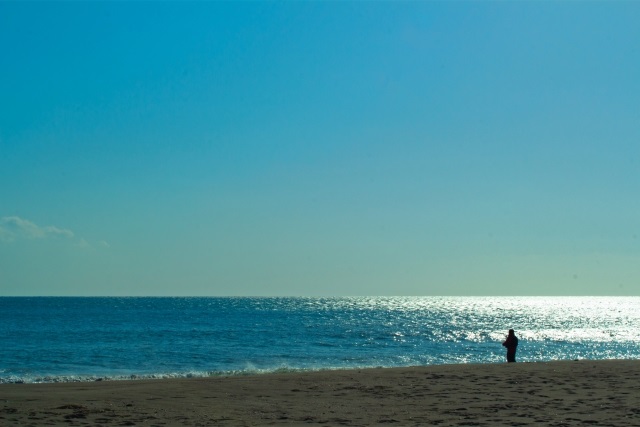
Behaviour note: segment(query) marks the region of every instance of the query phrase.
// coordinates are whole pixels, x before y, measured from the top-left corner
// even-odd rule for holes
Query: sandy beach
[[[326,425],[368,426],[372,425],[507,426],[541,425],[552,426],[588,425],[611,426],[640,426],[640,360],[617,360],[613,361],[569,361],[537,363],[448,365],[421,367],[328,371],[211,378],[129,381],[102,381],[87,383],[29,384],[0,384],[0,425],[38,426],[101,425],[126,426],[165,426],[176,425],[199,426]]]

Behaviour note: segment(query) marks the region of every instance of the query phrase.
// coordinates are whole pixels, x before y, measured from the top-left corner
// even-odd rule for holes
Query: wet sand
[[[0,425],[35,426],[184,426],[251,426],[284,425],[366,426],[377,425],[420,426],[563,426],[584,425],[607,426],[640,426],[640,360],[617,361],[569,361],[536,363],[448,365],[423,367],[328,371],[211,378],[48,384],[0,384]]]

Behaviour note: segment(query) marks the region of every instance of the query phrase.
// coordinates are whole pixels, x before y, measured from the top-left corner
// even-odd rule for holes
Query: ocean
[[[501,344],[511,327],[520,339],[517,362],[588,359],[640,359],[640,297],[357,297],[323,298],[184,298],[134,297],[127,298],[1,297],[0,302],[0,383],[53,382],[220,376],[289,371],[469,363],[501,363],[505,361],[505,351]]]

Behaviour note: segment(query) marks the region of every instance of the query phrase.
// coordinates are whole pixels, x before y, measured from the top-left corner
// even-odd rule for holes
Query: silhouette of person
[[[515,357],[518,344],[518,338],[516,337],[513,329],[510,329],[508,335],[506,339],[502,344],[503,346],[507,348],[507,362],[516,362]]]

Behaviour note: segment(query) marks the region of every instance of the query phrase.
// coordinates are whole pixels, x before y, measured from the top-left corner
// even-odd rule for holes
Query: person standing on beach
[[[510,329],[508,335],[506,339],[502,344],[503,346],[507,348],[507,362],[516,362],[515,357],[518,344],[518,338],[516,337],[513,329]]]

